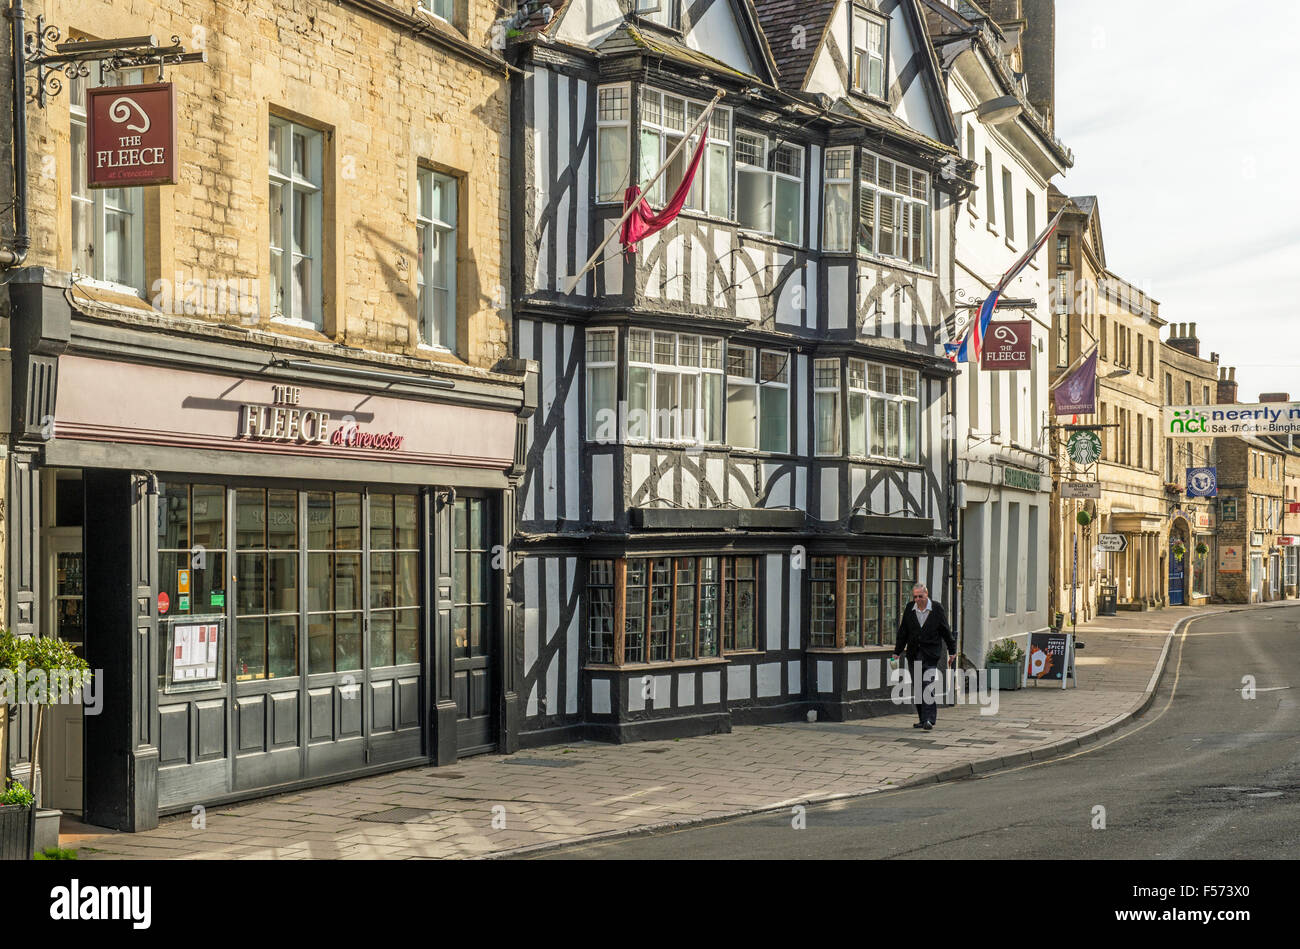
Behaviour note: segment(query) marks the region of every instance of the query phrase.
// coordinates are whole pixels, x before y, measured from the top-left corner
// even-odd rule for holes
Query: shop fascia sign
[[[1004,485],[1031,491],[1041,491],[1041,474],[1009,466],[1004,466]]]
[[[1163,411],[1164,433],[1169,437],[1180,438],[1232,437],[1241,435],[1300,434],[1300,402],[1281,403],[1231,404],[1183,406],[1166,406]]]
[[[300,408],[301,390],[298,386],[273,384],[271,404],[244,403],[240,408],[238,437],[252,441],[296,444],[308,446],[328,445],[392,451],[399,451],[406,436],[391,432],[379,433],[362,431],[354,419],[345,417],[331,430],[331,414],[320,410]]]

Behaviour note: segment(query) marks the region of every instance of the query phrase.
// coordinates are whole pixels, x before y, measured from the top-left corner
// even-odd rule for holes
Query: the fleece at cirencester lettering
[[[257,441],[284,442],[307,445],[329,445],[397,451],[402,447],[404,436],[393,433],[373,433],[364,431],[352,420],[344,420],[331,431],[331,416],[328,412],[298,408],[302,394],[298,386],[272,385],[272,404],[244,404],[240,409],[239,437]]]

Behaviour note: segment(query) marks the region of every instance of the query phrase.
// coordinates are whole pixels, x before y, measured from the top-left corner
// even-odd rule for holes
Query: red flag
[[[684,207],[704,152],[707,139],[707,128],[702,134],[694,155],[683,179],[667,205],[657,212],[652,209],[646,201],[642,200],[624,222],[620,237],[626,255],[636,254],[638,242],[670,225]],[[624,212],[628,210],[642,195],[639,186],[633,185],[625,191]]]

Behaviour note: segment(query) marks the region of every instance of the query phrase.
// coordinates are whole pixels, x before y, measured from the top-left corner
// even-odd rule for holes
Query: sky
[[[1218,351],[1221,366],[1236,366],[1240,402],[1255,402],[1260,392],[1286,392],[1300,402],[1300,307],[1294,282],[1300,279],[1300,118],[1300,56],[1296,52],[1300,7],[1291,0],[1260,0],[1247,4],[1182,0],[1057,0],[1056,132],[1075,155],[1075,165],[1055,186],[1069,195],[1097,195],[1108,269],[1159,300],[1161,317],[1169,323],[1197,322],[1202,357]]]

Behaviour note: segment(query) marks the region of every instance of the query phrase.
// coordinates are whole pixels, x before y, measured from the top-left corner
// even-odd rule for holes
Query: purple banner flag
[[[1098,351],[1095,347],[1091,354],[1056,384],[1053,391],[1053,398],[1056,416],[1088,415],[1096,413],[1096,387]]]

